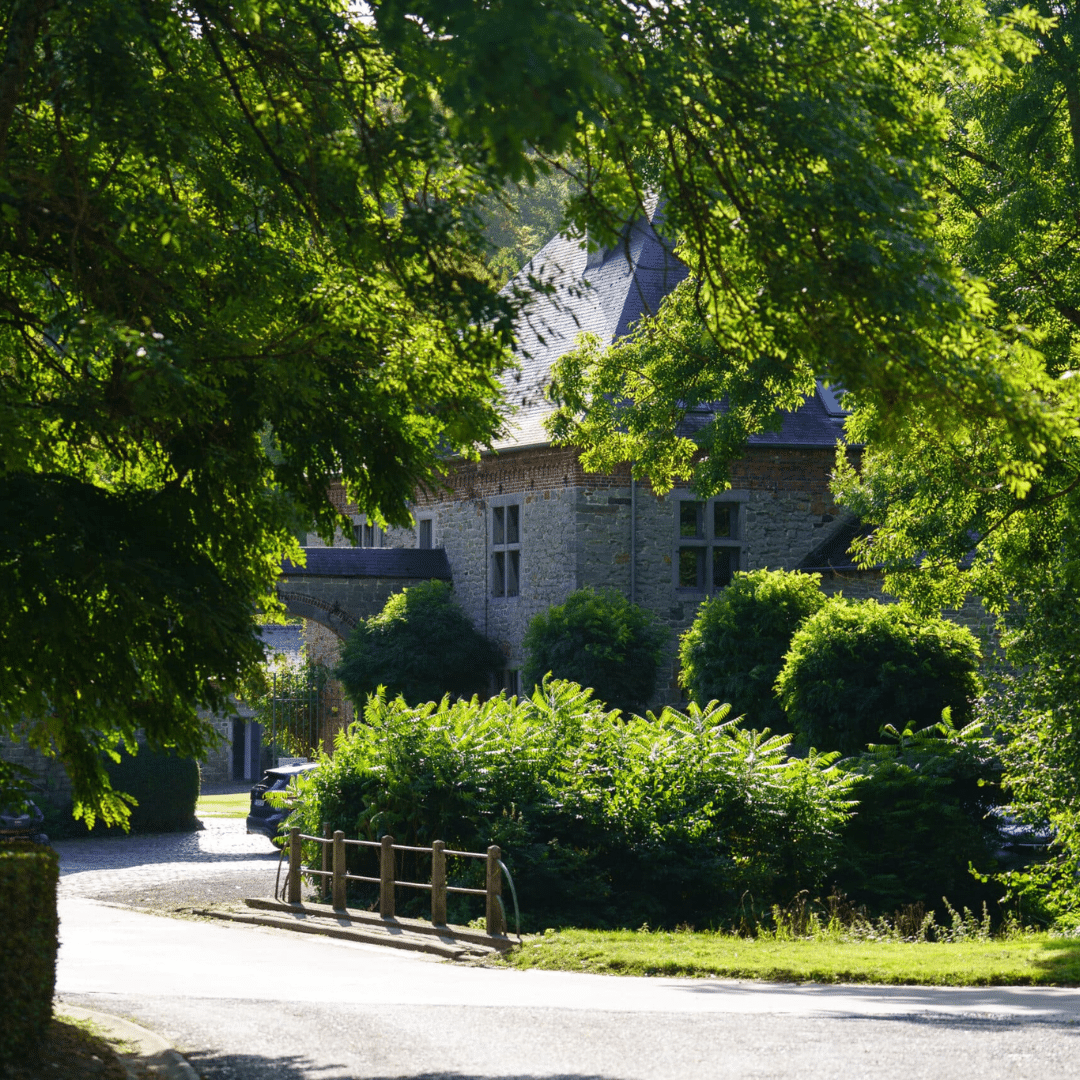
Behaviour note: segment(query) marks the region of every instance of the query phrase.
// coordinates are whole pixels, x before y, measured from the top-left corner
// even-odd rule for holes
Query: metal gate
[[[271,759],[275,764],[280,756],[314,758],[321,752],[332,753],[335,735],[347,725],[351,717],[351,707],[344,697],[340,683],[330,677],[329,669],[325,665],[309,663],[298,669],[273,673],[269,705]]]

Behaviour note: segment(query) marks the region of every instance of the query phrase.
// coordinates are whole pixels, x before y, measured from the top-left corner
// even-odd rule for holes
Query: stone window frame
[[[417,548],[422,549],[432,549],[434,546],[434,519],[432,515],[423,515],[416,518],[416,526]]]
[[[523,511],[524,499],[521,493],[490,497],[487,501],[486,522],[488,550],[488,588],[491,599],[501,601],[517,601],[521,594],[521,566],[524,517]],[[516,516],[517,532],[515,541],[509,540],[511,516]],[[497,543],[498,523],[501,519],[502,525],[502,543]]]
[[[717,551],[728,552],[729,574],[746,569],[745,518],[749,492],[741,490],[730,490],[704,500],[688,491],[679,493],[673,500],[674,517],[673,526],[673,586],[678,593],[686,595],[710,596],[722,589],[728,583],[715,584],[714,569]],[[701,523],[697,536],[683,536],[683,507],[688,504],[701,504]],[[683,552],[692,549],[701,553],[697,559],[697,585],[686,585],[682,581]],[[715,535],[716,511],[717,506],[729,508],[730,514],[727,535]]]

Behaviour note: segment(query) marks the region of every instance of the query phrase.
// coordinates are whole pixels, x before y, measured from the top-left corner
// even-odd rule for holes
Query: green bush
[[[827,601],[820,589],[820,576],[786,571],[755,570],[749,573],[738,572],[724,591],[702,604],[692,625],[682,637],[680,646],[681,682],[692,700],[702,706],[713,700],[730,703],[734,716],[744,716],[754,727],[786,730],[784,713],[774,690],[793,635],[804,619],[818,611]]]
[[[908,604],[880,604],[875,601],[851,602],[836,597],[803,622],[795,634],[777,685],[787,718],[801,744],[848,754],[860,752],[888,724],[899,730],[924,728],[937,722],[947,707],[960,727],[967,723],[981,684],[977,671],[981,656],[978,642],[969,629],[940,618],[919,616]]]
[[[44,1031],[51,1019],[58,943],[58,925],[56,895],[58,876],[58,857],[55,851],[26,844],[15,844],[0,850],[0,924],[4,929],[4,943],[0,951],[0,982],[4,995],[4,1021],[0,1026],[0,1064],[12,1062],[31,1052],[40,1044]]]
[[[449,584],[433,581],[405,589],[389,598],[380,614],[360,623],[348,638],[335,674],[357,705],[382,685],[391,696],[401,695],[412,704],[441,699],[445,694],[466,696],[487,691],[491,675],[503,668],[505,660],[496,645],[477,632],[454,598]]]
[[[592,688],[598,699],[627,713],[643,713],[655,690],[657,671],[669,633],[651,612],[631,602],[615,590],[595,591],[586,587],[571,594],[564,603],[532,618],[522,643],[526,656],[521,688],[527,693],[548,674]]]
[[[1000,885],[982,882],[968,871],[971,864],[982,876],[997,870],[996,855],[1002,840],[993,811],[1002,800],[999,782],[1001,767],[988,741],[981,738],[977,722],[956,730],[949,717],[921,731],[886,729],[886,740],[841,765],[859,780],[853,794],[859,803],[845,830],[835,878],[836,885],[850,900],[876,913],[891,912],[909,904],[922,904],[931,911],[946,897],[955,907],[979,910],[984,901],[993,904],[1001,895]]]
[[[801,888],[815,889],[830,873],[852,781],[839,773],[829,756],[787,760],[785,738],[768,738],[722,721],[726,710],[678,712],[668,708],[658,717],[621,719],[575,684],[546,679],[529,700],[499,698],[409,707],[403,699],[370,698],[363,718],[337,739],[334,755],[301,781],[301,801],[292,821],[306,832],[318,834],[324,821],[350,836],[374,840],[388,832],[404,844],[424,845],[441,838],[452,848],[477,851],[498,843],[514,877],[526,925],[626,926],[718,923],[737,919],[741,907],[789,901]],[[452,883],[481,886],[482,863],[460,860],[451,862]],[[408,880],[427,880],[431,860],[405,853],[400,873]],[[374,859],[365,849],[350,849],[356,872],[377,876]],[[479,911],[452,895],[451,921],[473,918]],[[423,915],[430,898],[414,893],[409,910]]]
[[[180,757],[169,751],[154,751],[143,744],[133,756],[122,750],[120,763],[109,762],[107,768],[113,789],[133,796],[139,805],[132,807],[130,825],[131,832],[163,832],[191,830],[196,827],[195,808],[200,792],[200,773],[198,763],[192,758]]]

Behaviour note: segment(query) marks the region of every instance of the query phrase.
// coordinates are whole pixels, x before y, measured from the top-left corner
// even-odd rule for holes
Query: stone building
[[[451,463],[444,490],[417,494],[413,504],[414,528],[379,531],[349,506],[356,536],[336,538],[335,547],[357,543],[372,566],[383,549],[443,549],[456,595],[478,629],[498,642],[506,658],[503,685],[518,691],[523,637],[530,619],[582,586],[611,587],[658,614],[671,628],[671,657],[676,653],[677,634],[689,626],[701,601],[728,583],[735,569],[812,567],[847,523],[832,501],[828,485],[844,417],[834,395],[823,386],[796,411],[783,416],[781,430],[751,437],[744,457],[732,467],[732,489],[705,501],[683,487],[659,497],[646,483],[633,481],[628,466],[609,476],[585,472],[576,450],[553,446],[542,423],[552,408],[546,396],[552,365],[585,331],[611,343],[643,315],[655,312],[663,298],[687,273],[660,239],[652,221],[640,221],[612,249],[587,254],[581,243],[560,237],[551,241],[522,272],[553,283],[553,292],[534,301],[519,325],[520,370],[503,377],[509,412],[502,439],[480,461]],[[657,704],[679,698],[673,662],[669,681],[658,691]],[[325,653],[325,629],[309,631]],[[690,423],[707,421],[704,411],[688,418]]]

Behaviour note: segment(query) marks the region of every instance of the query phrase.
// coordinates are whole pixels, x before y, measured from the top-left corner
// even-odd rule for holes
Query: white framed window
[[[673,562],[675,588],[711,594],[729,584],[734,573],[743,567],[743,502],[730,491],[713,499],[703,500],[680,496],[675,501],[675,548]]]
[[[489,507],[491,596],[498,598],[510,598],[520,596],[521,569],[522,507],[520,497],[503,497]]]
[[[433,519],[429,517],[417,519],[417,547],[423,549],[429,549],[433,547]]]

